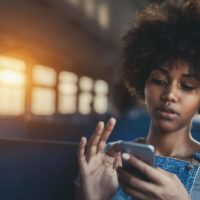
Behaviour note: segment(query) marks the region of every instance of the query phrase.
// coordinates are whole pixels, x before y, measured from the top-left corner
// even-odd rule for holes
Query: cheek
[[[200,106],[200,93],[182,93],[181,98],[180,96],[179,109],[181,114],[186,118],[193,118],[195,114],[197,114],[199,110]]]
[[[183,107],[182,105],[183,109],[184,109],[184,108],[188,110],[188,113],[191,113],[191,115],[194,114],[198,113],[198,112],[200,108],[200,102],[196,100],[198,99],[197,98],[193,99],[192,98],[185,100]],[[187,103],[190,102],[189,104]]]
[[[152,106],[153,106],[157,104],[159,99],[159,95],[157,91],[153,88],[149,86],[148,85],[145,89],[145,102],[148,110],[150,111]]]

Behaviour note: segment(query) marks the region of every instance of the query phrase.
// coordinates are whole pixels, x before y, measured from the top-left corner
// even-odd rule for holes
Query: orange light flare
[[[25,81],[25,77],[23,73],[22,72],[18,72],[11,70],[2,70],[0,74],[0,83],[12,85],[24,85]]]
[[[1,84],[12,85],[21,86],[25,84],[25,62],[24,62],[20,60],[3,56],[0,56],[0,82]]]

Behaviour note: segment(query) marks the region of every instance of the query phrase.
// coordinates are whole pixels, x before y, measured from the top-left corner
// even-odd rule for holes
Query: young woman
[[[150,127],[146,137],[138,139],[137,142],[153,145],[155,147],[156,159],[156,168],[151,167],[138,159],[128,154],[123,154],[122,157],[148,177],[148,181],[142,180],[125,171],[121,165],[121,158],[119,145],[115,144],[109,150],[105,150],[107,140],[112,131],[116,122],[112,117],[105,127],[103,122],[99,122],[94,133],[87,143],[86,138],[81,138],[78,154],[78,158],[80,169],[80,185],[77,189],[77,199],[92,200],[126,200],[130,199],[139,200],[197,200],[200,196],[200,144],[191,137],[190,131],[192,119],[199,111],[200,105],[200,0],[167,0],[160,5],[154,4],[150,5],[144,10],[138,14],[135,24],[125,37],[124,60],[124,79],[130,91],[135,92],[144,100],[151,117]]]

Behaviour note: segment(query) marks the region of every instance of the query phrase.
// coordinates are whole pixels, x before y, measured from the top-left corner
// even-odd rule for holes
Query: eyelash
[[[195,89],[195,87],[184,84],[182,84],[182,88],[187,91],[191,91],[191,90]]]
[[[160,79],[152,79],[151,82],[158,85],[163,85],[167,84],[167,81]]]
[[[161,85],[162,86],[167,84],[168,82],[166,80],[158,79],[152,79],[151,82],[157,85]],[[186,91],[190,91],[194,89],[195,89],[195,87],[187,85],[187,84],[182,83],[181,85],[182,89]]]

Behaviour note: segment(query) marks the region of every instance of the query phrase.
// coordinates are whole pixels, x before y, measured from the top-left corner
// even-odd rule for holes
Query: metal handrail
[[[56,140],[52,141],[48,140],[30,139],[24,139],[5,137],[0,137],[0,141],[6,141],[17,142],[30,143],[45,144],[57,145],[72,146],[77,147],[79,143],[78,142],[70,141],[54,141]]]

